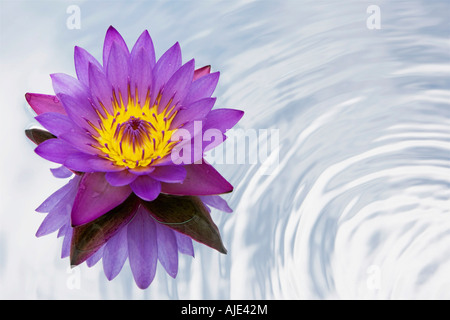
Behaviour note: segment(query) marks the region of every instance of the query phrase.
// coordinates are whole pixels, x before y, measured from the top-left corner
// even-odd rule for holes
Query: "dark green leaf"
[[[179,196],[164,194],[161,193],[154,201],[141,201],[142,204],[157,221],[175,230],[188,236],[197,241],[213,248],[224,254],[227,252],[222,242],[219,230],[212,220],[208,210],[201,200],[197,197],[193,196]]]
[[[74,227],[73,230],[70,253],[71,266],[75,266],[83,262],[95,253],[103,245],[134,217],[138,207],[139,203],[136,196],[132,193],[124,202],[112,210],[91,222],[80,226]]]
[[[56,138],[56,136],[45,130],[34,128],[32,129],[26,129],[25,132],[26,136],[32,141],[36,144],[38,145],[46,140]]]

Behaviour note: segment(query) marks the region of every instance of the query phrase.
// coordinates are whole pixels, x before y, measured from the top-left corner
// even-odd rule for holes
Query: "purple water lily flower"
[[[243,111],[231,109],[212,109],[216,100],[211,96],[218,82],[219,72],[211,73],[209,65],[195,70],[194,59],[182,64],[180,47],[177,42],[156,61],[153,43],[147,30],[142,33],[130,52],[124,40],[114,28],[110,27],[106,34],[103,50],[103,66],[83,48],[75,47],[75,66],[77,79],[65,74],[52,74],[51,78],[56,96],[30,93],[26,93],[26,99],[37,115],[36,120],[47,130],[35,129],[26,130],[27,136],[38,145],[35,151],[39,156],[63,166],[51,170],[54,176],[60,178],[72,177],[68,183],[48,198],[36,211],[48,213],[37,233],[37,237],[56,231],[64,238],[62,257],[70,256],[71,264],[77,265],[85,261],[91,265],[102,259],[105,273],[110,281],[117,275],[128,257],[137,286],[147,288],[153,279],[158,259],[172,278],[176,276],[178,268],[178,252],[194,256],[191,238],[226,254],[217,226],[211,220],[209,206],[231,213],[226,201],[218,195],[233,191],[233,186],[202,158],[207,147],[196,143],[195,138],[211,128],[223,134],[237,123],[243,115]],[[190,135],[177,139],[182,129]],[[179,153],[180,147],[183,151],[193,149],[189,155]]]

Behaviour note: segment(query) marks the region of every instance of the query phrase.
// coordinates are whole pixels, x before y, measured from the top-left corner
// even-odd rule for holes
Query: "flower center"
[[[93,136],[98,142],[105,158],[110,160],[116,165],[131,168],[145,167],[152,164],[156,160],[162,158],[170,153],[173,147],[177,143],[170,140],[172,133],[176,130],[170,130],[171,123],[176,114],[167,108],[158,114],[158,107],[159,98],[152,107],[148,96],[143,106],[134,100],[130,95],[125,105],[121,98],[117,99],[115,94],[113,94],[113,110],[112,114],[103,107],[103,112],[98,112],[99,118],[100,119],[98,125],[92,125],[98,134]]]

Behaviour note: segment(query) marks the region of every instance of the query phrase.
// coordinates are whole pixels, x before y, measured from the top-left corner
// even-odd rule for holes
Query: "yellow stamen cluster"
[[[104,153],[105,158],[111,160],[115,165],[128,167],[133,169],[147,166],[152,164],[156,160],[164,157],[169,154],[176,143],[170,140],[172,135],[175,130],[170,130],[170,125],[176,114],[172,109],[165,108],[162,112],[158,113],[158,104],[160,100],[160,95],[151,107],[149,96],[141,106],[129,93],[126,105],[123,101],[122,97],[117,98],[115,93],[113,93],[112,114],[103,106],[103,112],[97,111],[100,120],[98,124],[91,124],[98,134],[94,136],[100,146],[97,148]]]

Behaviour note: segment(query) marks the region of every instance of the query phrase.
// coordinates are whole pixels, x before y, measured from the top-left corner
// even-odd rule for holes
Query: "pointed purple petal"
[[[137,51],[137,53],[133,52],[131,56],[130,77],[130,89],[131,93],[135,98],[138,103],[142,106],[145,104],[147,97],[152,93],[150,92],[152,85],[152,66],[150,58],[147,52],[142,48]]]
[[[130,77],[130,84],[131,94],[135,97],[137,89],[137,95],[136,99],[142,107],[145,103],[147,96],[151,94],[150,90],[152,82],[152,69],[154,68],[156,61],[154,48],[152,40],[147,30],[145,30],[137,40],[131,52]]]
[[[75,46],[74,53],[75,67],[78,80],[88,86],[89,84],[89,64],[94,64],[97,68],[102,69],[101,65],[91,54],[81,47]]]
[[[221,197],[217,195],[209,195],[207,196],[199,196],[200,199],[207,205],[215,208],[228,213],[234,212],[233,211],[229,206],[227,202]]]
[[[213,107],[216,100],[215,98],[204,98],[193,103],[178,111],[178,112],[172,122],[170,128],[172,130],[180,127],[180,126],[192,121],[201,120],[206,117]]]
[[[210,165],[204,162],[201,164],[193,164],[184,166],[187,172],[187,175],[183,183],[178,184],[172,183],[161,183],[161,192],[169,194],[180,195],[213,195],[227,193],[231,192],[233,190],[233,186],[224,178]]]
[[[155,168],[152,166],[148,166],[146,167],[140,167],[132,169],[129,169],[130,172],[136,175],[147,175],[153,171],[154,171]]]
[[[72,129],[77,128],[67,115],[64,115],[60,113],[47,112],[34,117],[41,125],[52,133],[56,136],[59,136],[64,133]]]
[[[128,186],[120,187],[113,187],[106,181],[104,173],[85,173],[81,181],[79,189],[73,207],[71,216],[72,226],[79,226],[90,222],[98,218],[119,205],[124,202],[130,194],[131,190]]]
[[[86,172],[88,173],[97,171],[90,163],[89,161],[93,160],[96,156],[91,155],[84,153],[78,152],[68,156],[63,164],[68,168],[75,171],[82,172]]]
[[[154,178],[154,179],[162,182],[173,183],[181,183],[186,177],[186,169],[182,166],[159,166],[161,167],[156,167],[154,171],[149,174],[150,177]]]
[[[104,249],[104,246],[99,249],[92,255],[87,259],[86,260],[86,264],[88,267],[92,267],[93,266],[102,258]]]
[[[59,229],[57,234],[57,238],[64,237],[67,231],[67,229],[70,225],[70,220],[69,223],[68,223],[64,225]]]
[[[123,167],[118,166],[114,165],[112,161],[96,156],[91,156],[92,158],[88,160],[88,164],[96,171],[105,172],[113,172],[122,171]]]
[[[131,55],[132,57],[136,55],[140,50],[144,50],[148,58],[150,63],[150,67],[153,68],[156,62],[155,52],[153,43],[151,38],[150,35],[147,30],[144,30],[136,42],[131,51]]]
[[[127,235],[127,227],[122,227],[113,237],[109,239],[104,248],[103,255],[103,266],[104,272],[108,280],[114,279],[120,272],[128,256]]]
[[[68,191],[52,208],[41,224],[36,234],[37,238],[51,233],[59,229],[65,225],[70,223],[70,214],[80,179],[74,178],[68,182],[67,187]]]
[[[65,232],[62,247],[61,254],[61,258],[65,258],[69,256],[70,254],[71,241],[73,232],[73,228],[69,225],[67,225],[63,228],[65,228]]]
[[[204,98],[210,98],[213,93],[217,85],[219,79],[220,73],[216,72],[204,76],[197,80],[192,83],[186,96],[183,101],[183,105],[188,105],[194,102]]]
[[[173,230],[159,223],[155,223],[157,234],[158,256],[159,261],[166,271],[172,278],[176,277],[178,270],[178,256],[177,241]]]
[[[155,222],[143,208],[140,208],[134,218],[127,227],[128,252],[130,265],[135,281],[139,288],[144,289],[150,285],[154,278],[156,270],[158,253]]]
[[[113,186],[124,186],[129,184],[133,182],[137,177],[138,176],[132,173],[127,170],[121,170],[123,171],[111,172],[106,173],[105,177],[108,182]]]
[[[219,130],[224,133],[229,129],[235,126],[238,121],[243,117],[244,113],[243,111],[234,109],[216,109],[211,111],[208,115],[206,120],[204,123],[203,130],[205,131],[209,129],[214,129]]]
[[[152,73],[153,77],[152,84],[153,87],[152,90],[150,103],[151,107],[154,103],[160,91],[173,74],[181,67],[182,60],[181,55],[181,49],[178,42],[169,49],[164,53],[158,61],[153,69]]]
[[[122,102],[123,100],[126,104],[128,101],[128,84],[129,70],[130,56],[129,52],[116,43],[114,43],[111,48],[107,66],[106,67],[106,74],[112,85],[115,91],[116,97],[119,101],[119,94],[122,98]]]
[[[60,139],[50,139],[43,142],[36,147],[35,151],[38,155],[47,160],[58,163],[63,164],[66,160],[68,156],[72,154],[77,152],[77,150],[71,146],[66,142]]]
[[[134,182],[132,182],[130,186],[134,193],[142,199],[147,201],[151,201],[157,198],[161,191],[161,183],[158,181],[146,175],[142,175],[137,178]]]
[[[70,222],[70,207],[68,211],[65,207],[61,205],[55,207],[56,210],[50,211],[45,218],[38,229],[36,233],[36,237],[41,237],[47,235],[56,231],[60,228],[66,223]]]
[[[77,79],[65,74],[52,74],[51,77],[54,90],[64,107],[67,114],[73,122],[81,128],[85,129],[92,133],[96,132],[88,123],[97,123],[98,116],[92,104],[89,89]]]
[[[96,108],[102,115],[106,116],[105,108],[110,115],[114,113],[112,104],[113,98],[113,88],[109,80],[106,76],[102,69],[94,65],[90,64],[88,67],[89,77],[89,86],[92,94],[94,105],[95,103]]]
[[[53,112],[63,114],[67,114],[62,104],[57,97],[53,95],[49,95],[33,93],[25,93],[25,97],[28,103],[31,107],[38,115],[47,112]]]
[[[91,155],[84,153],[79,152],[69,155],[64,163],[65,166],[72,170],[82,172],[110,172],[120,171],[124,169],[123,168],[116,166],[110,161],[99,157],[95,155]]]
[[[110,52],[113,45],[116,44],[120,47],[127,52],[128,52],[128,48],[124,40],[120,34],[114,27],[110,26],[107,31],[104,42],[103,53],[103,65],[105,69],[108,64],[108,60],[110,56]]]
[[[86,133],[82,132],[79,130],[70,130],[60,135],[60,139],[65,141],[75,148],[84,153],[92,155],[102,155],[101,151],[94,146],[98,146],[98,142]]]
[[[179,252],[189,255],[193,257],[194,257],[194,250],[192,240],[190,237],[184,234],[175,231],[176,241],[177,239],[177,245]]]
[[[57,168],[51,168],[50,170],[52,173],[54,177],[63,179],[71,177],[73,174],[73,172],[68,169],[64,166],[61,166]]]
[[[179,105],[186,95],[191,84],[194,72],[195,63],[194,59],[192,59],[177,70],[171,77],[168,81],[164,88],[160,102],[157,110],[161,113],[164,109],[169,107],[169,101],[171,106]],[[177,108],[174,109],[177,110]]]
[[[72,186],[70,182],[65,185],[59,189],[47,198],[35,211],[42,213],[48,212],[53,209],[62,198],[71,190]]]

